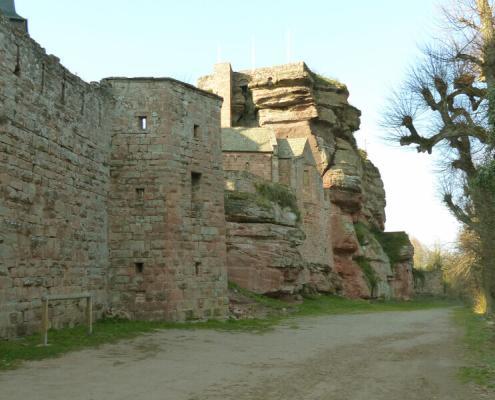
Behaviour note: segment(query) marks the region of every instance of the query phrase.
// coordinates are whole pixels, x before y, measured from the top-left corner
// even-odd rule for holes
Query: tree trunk
[[[495,263],[493,257],[486,253],[492,253],[493,251],[485,249],[487,246],[483,244],[484,240],[482,237],[482,250],[483,254],[481,258],[482,264],[483,265],[482,276],[483,283],[482,292],[486,302],[486,308],[485,315],[493,315],[494,310],[493,307],[495,299],[494,298],[494,286],[493,271],[495,267]]]
[[[493,314],[494,310],[495,296],[495,196],[488,187],[478,187],[472,197],[478,218],[476,230],[478,231],[480,242],[480,254],[482,269],[482,289],[486,300],[487,307],[486,314]]]

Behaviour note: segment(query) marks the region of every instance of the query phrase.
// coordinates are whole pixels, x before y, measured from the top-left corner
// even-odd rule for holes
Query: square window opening
[[[135,270],[137,274],[142,274],[144,271],[144,263],[142,262],[136,262],[135,265]]]
[[[144,199],[145,189],[143,188],[136,188],[136,199],[139,201],[143,201]]]
[[[147,116],[139,116],[138,119],[139,129],[144,131],[148,129],[148,120]]]

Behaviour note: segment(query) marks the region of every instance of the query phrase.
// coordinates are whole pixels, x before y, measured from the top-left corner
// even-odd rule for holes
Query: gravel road
[[[13,400],[217,400],[416,400],[469,400],[482,399],[467,386],[461,385],[456,378],[457,369],[461,365],[458,339],[461,333],[452,323],[449,308],[423,311],[377,313],[373,314],[329,316],[292,320],[270,332],[262,334],[170,330],[142,336],[136,339],[94,349],[71,353],[57,359],[27,363],[20,369],[0,374],[0,399]]]

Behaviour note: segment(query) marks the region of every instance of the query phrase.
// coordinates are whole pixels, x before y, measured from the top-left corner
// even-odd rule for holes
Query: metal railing
[[[88,329],[88,335],[91,335],[93,332],[92,301],[92,295],[89,293],[80,293],[82,294],[66,295],[45,295],[41,297],[42,305],[42,345],[47,347],[48,343],[49,317],[48,309],[49,311],[48,305],[50,301],[71,300],[86,299],[86,318]]]

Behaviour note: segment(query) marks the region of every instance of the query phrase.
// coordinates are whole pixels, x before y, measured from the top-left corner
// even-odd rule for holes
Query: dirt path
[[[118,344],[70,354],[58,359],[29,363],[22,369],[0,374],[0,398],[12,400],[48,399],[53,400],[214,400],[365,400],[414,400],[473,400],[478,398],[468,387],[460,385],[454,376],[460,364],[456,342],[459,332],[451,323],[449,309],[423,311],[320,317],[292,321],[266,334],[230,333],[207,331],[165,331]]]

